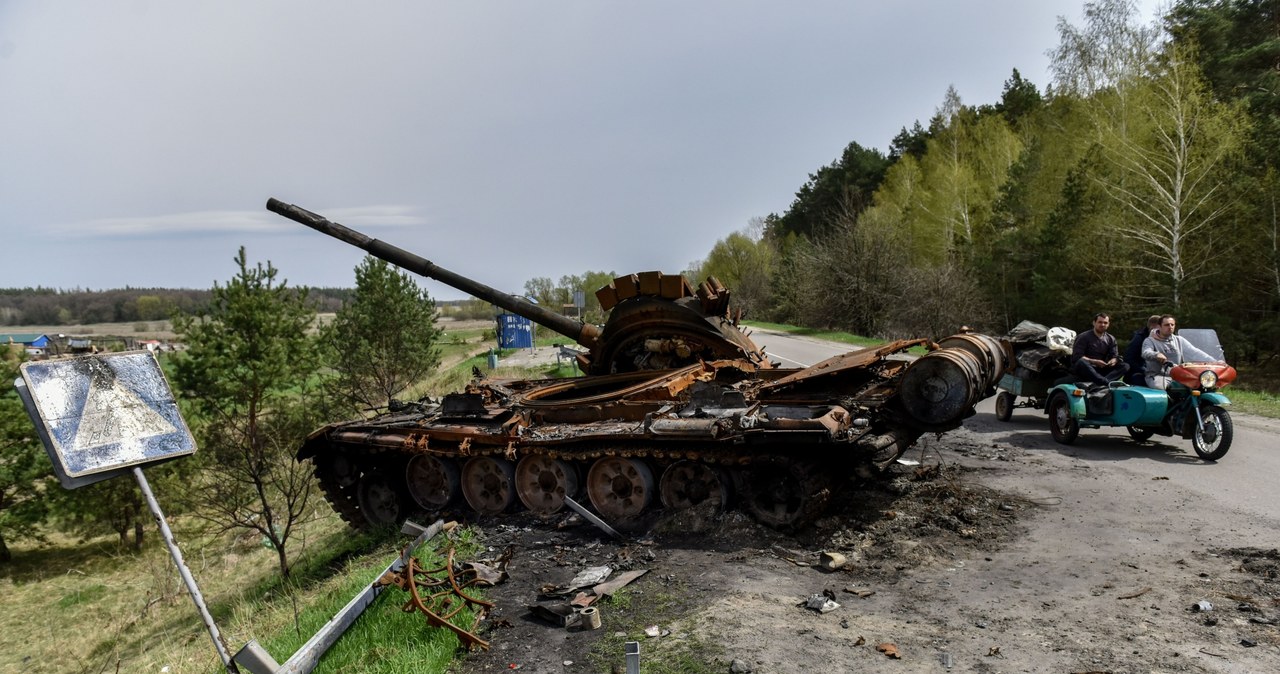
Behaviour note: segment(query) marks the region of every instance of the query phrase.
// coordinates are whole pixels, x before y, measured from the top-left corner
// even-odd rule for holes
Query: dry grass
[[[157,531],[151,527],[142,553],[120,549],[112,537],[83,543],[58,535],[45,547],[14,546],[15,561],[0,567],[0,672],[166,672],[172,674],[221,671],[220,659]],[[292,620],[294,601],[278,584],[275,554],[255,537],[201,536],[179,521],[172,523],[185,559],[228,644],[234,651],[248,641],[286,629]],[[347,547],[350,531],[321,501],[294,549],[298,570],[330,557],[335,546]],[[303,572],[296,600],[301,606],[326,592],[326,583]]]
[[[48,545],[10,544],[15,560],[0,566],[0,672],[96,674],[122,672],[204,673],[222,671],[222,663],[156,529],[148,525],[144,550],[137,553],[119,546],[113,536],[84,542],[54,533]],[[264,643],[294,630],[296,616],[309,606],[331,598],[352,580],[344,563],[358,559],[361,567],[385,567],[403,541],[355,536],[319,498],[311,518],[289,547],[296,574],[288,586],[280,584],[275,554],[255,535],[205,535],[180,518],[170,522],[188,565],[232,653],[255,637]],[[471,362],[444,371],[428,386],[440,392],[460,389],[469,377]],[[100,334],[128,335],[122,323],[82,327]],[[461,353],[490,348],[468,333]],[[444,324],[445,330],[475,330],[478,326]],[[499,370],[495,376],[527,376],[527,372]],[[369,610],[400,610],[381,602]],[[290,653],[272,653],[282,663]],[[34,325],[22,332],[49,331]],[[68,335],[74,327],[56,327]]]
[[[44,334],[54,338],[61,333],[70,336],[91,338],[108,336],[129,337],[140,339],[158,339],[166,342],[175,338],[171,322],[167,320],[141,321],[129,323],[99,323],[91,324],[57,325],[3,326],[0,330],[7,333],[27,333]]]

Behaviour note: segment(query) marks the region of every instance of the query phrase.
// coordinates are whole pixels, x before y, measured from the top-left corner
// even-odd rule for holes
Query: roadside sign
[[[153,353],[142,351],[23,363],[20,368],[32,409],[28,409],[61,476],[74,479],[191,454],[196,451],[195,442],[179,412],[176,401]]]
[[[195,453],[195,442],[179,412],[175,398],[152,351],[109,354],[99,354],[61,360],[27,362],[20,365],[21,378],[13,382],[53,463],[54,471],[64,488],[73,489],[132,472],[155,519],[180,575],[206,627],[228,674],[239,672],[198,587],[183,558],[162,511],[143,472],[143,465]]]

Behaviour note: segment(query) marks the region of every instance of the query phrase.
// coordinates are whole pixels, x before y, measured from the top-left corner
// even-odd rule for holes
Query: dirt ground
[[[1061,452],[1030,449],[994,442],[980,432],[991,415],[977,415],[958,431],[925,439],[905,457],[919,464],[896,466],[883,481],[846,485],[825,518],[790,536],[759,526],[741,513],[688,512],[664,516],[628,543],[614,543],[589,524],[539,521],[526,514],[482,523],[485,543],[496,552],[514,545],[510,580],[490,591],[498,606],[480,630],[493,649],[467,656],[455,669],[456,674],[518,670],[532,672],[623,672],[625,641],[639,641],[642,672],[1113,672],[1280,672],[1280,557],[1270,523],[1216,510],[1205,499],[1169,480],[1143,478]],[[601,565],[649,572],[597,606],[603,622],[599,630],[566,629],[533,617],[528,606],[555,603],[538,595],[540,585],[565,583],[583,569]],[[821,551],[838,552],[848,559],[846,567],[830,572],[817,567]],[[810,596],[824,594],[840,606],[824,614],[802,606]]]

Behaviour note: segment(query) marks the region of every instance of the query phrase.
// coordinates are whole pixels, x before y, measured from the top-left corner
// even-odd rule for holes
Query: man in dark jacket
[[[1107,313],[1098,313],[1094,318],[1092,330],[1079,334],[1075,340],[1072,355],[1071,372],[1082,381],[1105,386],[1108,382],[1120,379],[1128,369],[1127,365],[1120,360],[1117,343],[1114,337],[1108,333],[1110,318]]]
[[[1143,342],[1152,331],[1160,327],[1161,315],[1151,315],[1144,326],[1134,331],[1125,351],[1124,361],[1128,368],[1128,372],[1123,379],[1131,385],[1140,386],[1145,386],[1145,361],[1142,355]]]

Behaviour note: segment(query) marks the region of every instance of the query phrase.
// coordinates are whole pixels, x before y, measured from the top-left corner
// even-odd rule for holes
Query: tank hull
[[[784,529],[800,527],[821,513],[832,493],[856,476],[869,476],[889,466],[923,434],[954,429],[968,416],[1003,363],[983,362],[959,348],[938,349],[919,359],[906,359],[903,352],[925,342],[916,340],[853,352],[804,369],[760,368],[746,358],[702,362],[682,368],[552,380],[475,380],[464,392],[447,396],[440,404],[418,406],[374,418],[329,425],[312,434],[298,455],[313,462],[325,496],[353,527],[391,525],[418,510],[494,515],[525,507],[548,517],[562,510],[565,497],[587,502],[611,524],[624,527],[661,508],[685,508],[709,502],[718,508],[739,507],[766,524]],[[939,373],[938,367],[959,360],[966,365]],[[903,389],[903,380],[926,382]],[[938,395],[939,386],[958,389]]]

